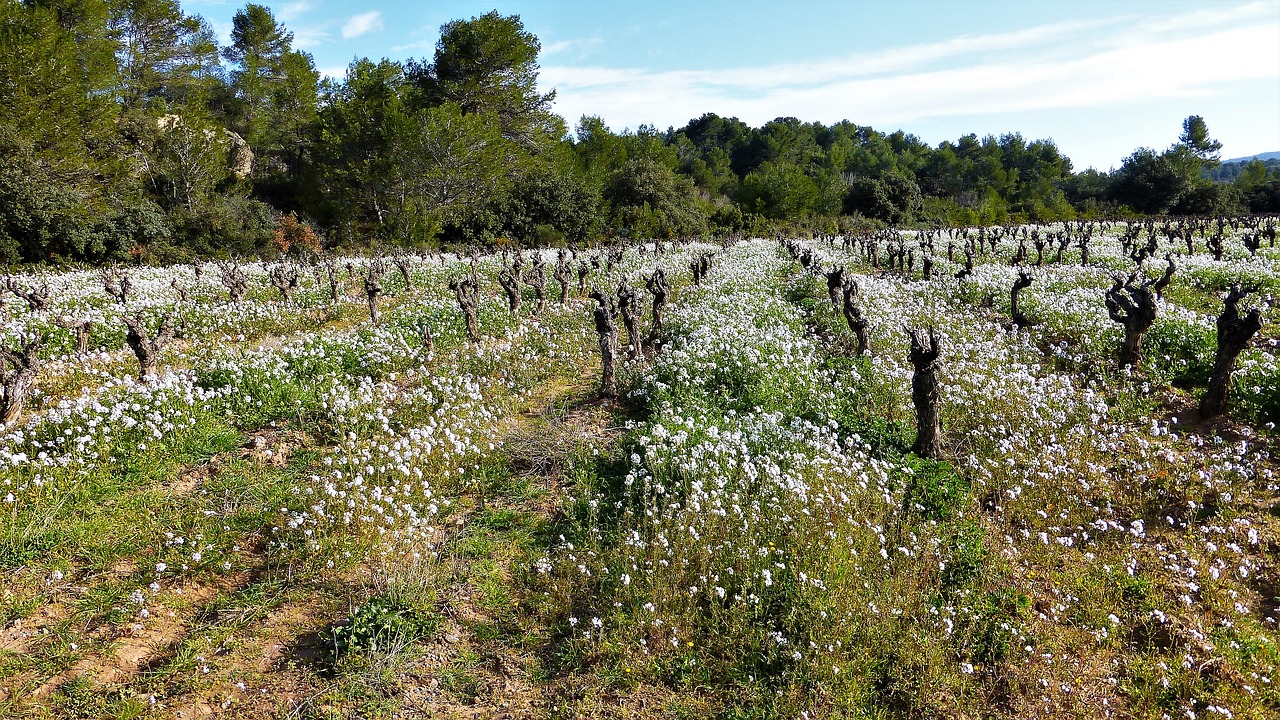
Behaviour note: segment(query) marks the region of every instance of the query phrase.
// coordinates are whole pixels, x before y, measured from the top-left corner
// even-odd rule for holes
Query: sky
[[[433,0],[296,0],[265,3],[294,36],[294,47],[311,53],[320,72],[339,79],[354,58],[431,59],[442,24],[490,12],[517,16],[541,42],[539,86],[556,92],[554,108],[572,128],[583,115],[599,115],[614,132],[646,125],[679,128],[708,111],[758,126],[780,116],[831,124],[844,119],[885,132],[904,130],[933,145],[971,133],[981,136],[1018,132],[1028,139],[1052,138],[1077,170],[1115,168],[1139,146],[1162,150],[1176,142],[1184,117],[1202,115],[1226,159],[1280,150],[1280,0],[1004,0],[841,0],[695,0],[630,3],[577,0]],[[244,2],[188,0],[183,9],[204,16],[227,44],[233,16]]]

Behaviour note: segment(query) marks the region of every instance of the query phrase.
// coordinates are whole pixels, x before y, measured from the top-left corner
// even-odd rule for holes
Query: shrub
[[[390,643],[416,639],[430,632],[435,626],[434,618],[424,616],[420,611],[406,607],[384,596],[377,596],[352,610],[348,623],[331,628],[324,636],[325,643],[332,653],[332,660],[336,662],[348,653],[373,649]]]
[[[960,513],[969,494],[969,483],[946,462],[924,459],[911,455],[906,458],[906,466],[904,470],[906,487],[903,496],[903,503],[905,511],[918,513],[923,519],[939,521],[947,520]]]
[[[946,591],[958,588],[976,580],[982,576],[989,552],[985,544],[986,533],[983,527],[974,521],[956,524],[948,539],[949,558],[943,571],[942,582],[942,589]]]

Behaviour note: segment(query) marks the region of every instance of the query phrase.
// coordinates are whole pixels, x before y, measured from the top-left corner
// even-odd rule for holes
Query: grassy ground
[[[482,262],[481,342],[469,343],[444,282],[468,265],[419,266],[421,284],[384,300],[384,325],[370,328],[353,301],[281,316],[259,307],[233,343],[213,321],[165,355],[166,379],[136,384],[122,350],[47,367],[35,411],[48,419],[4,440],[0,529],[0,716],[29,717],[858,717],[1271,717],[1280,710],[1276,621],[1280,510],[1265,383],[1241,389],[1234,416],[1187,425],[1212,337],[1194,314],[1212,311],[1219,289],[1191,271],[1173,285],[1137,382],[1113,366],[1114,329],[1095,317],[1107,277],[1065,266],[1042,269],[1024,302],[1038,326],[1022,334],[1007,331],[1004,263],[995,261],[968,284],[901,278],[824,248],[860,280],[863,309],[873,319],[873,357],[854,357],[854,341],[821,282],[768,242],[726,248],[695,246],[661,257],[633,255],[591,277],[605,288],[662,263],[677,287],[659,351],[622,367],[622,399],[596,400],[599,362],[586,299],[512,319],[497,296],[494,258]],[[945,332],[944,458],[916,458],[904,324],[937,326]],[[687,261],[716,250],[713,275],[693,287]],[[434,350],[424,348],[422,323],[433,329]]]

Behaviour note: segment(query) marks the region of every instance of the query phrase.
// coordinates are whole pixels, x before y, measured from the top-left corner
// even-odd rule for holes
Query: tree
[[[470,20],[455,20],[443,26],[431,66],[412,65],[409,72],[428,105],[455,103],[464,114],[492,114],[497,117],[504,137],[527,146],[533,146],[539,131],[545,129],[551,119],[550,105],[555,93],[539,94],[536,87],[538,70],[537,57],[541,47],[537,37],[525,30],[518,15],[502,16],[494,11]]]
[[[910,349],[909,359],[915,371],[912,380],[912,396],[917,422],[917,439],[910,450],[923,458],[938,459],[943,450],[939,407],[940,403],[940,393],[937,375],[942,367],[940,340],[933,327],[926,330],[909,329]]]
[[[1179,138],[1179,144],[1193,155],[1206,163],[1217,165],[1222,144],[1209,137],[1206,121],[1200,115],[1188,116],[1183,122],[1182,132]]]
[[[891,224],[901,224],[910,220],[921,209],[922,199],[920,189],[915,180],[898,171],[888,172],[881,180],[867,177],[857,178],[851,181],[844,202],[845,213],[860,213],[868,217],[879,219]]]
[[[503,137],[496,117],[490,114],[465,114],[458,105],[450,102],[418,113],[413,119],[412,129],[404,145],[398,148],[395,165],[397,176],[401,177],[415,210],[441,222],[464,224],[470,213],[478,210],[505,189],[514,173],[509,172],[515,163],[510,145]]]
[[[293,36],[277,23],[270,9],[265,6],[249,3],[233,17],[233,27],[231,33],[231,45],[221,51],[224,59],[238,67],[231,74],[231,81],[243,106],[240,119],[243,128],[247,130],[252,143],[255,135],[250,129],[255,128],[266,105],[270,87],[276,80],[276,67],[283,55],[289,51]]]
[[[633,237],[669,237],[700,232],[705,227],[706,217],[695,201],[695,191],[691,181],[653,160],[641,158],[629,161],[610,175],[606,182],[603,195],[612,206],[611,225]]]
[[[412,125],[411,111],[404,104],[406,82],[402,65],[386,60],[376,63],[363,59],[352,63],[343,82],[328,93],[318,118],[317,138],[312,171],[307,174],[315,184],[308,196],[308,205],[312,213],[345,237],[352,238],[369,231],[384,237],[394,235],[388,229],[396,223],[393,216],[408,192],[400,184],[405,176],[393,166],[399,146],[405,144]]]
[[[1199,410],[1202,420],[1224,413],[1229,398],[1232,376],[1236,360],[1251,339],[1262,327],[1261,309],[1255,307],[1242,317],[1239,310],[1239,304],[1249,293],[1256,291],[1252,288],[1243,288],[1237,284],[1231,288],[1224,300],[1224,308],[1217,320],[1217,346],[1213,370],[1207,390],[1200,403]]]
[[[574,150],[584,173],[595,181],[602,184],[606,177],[623,166],[628,158],[627,148],[622,138],[611,131],[599,116],[583,116],[575,128]]]
[[[548,229],[571,243],[584,243],[599,225],[599,192],[571,169],[552,167],[536,167],[522,173],[505,193],[496,199],[490,211],[497,221],[496,232],[528,242],[544,239]]]
[[[220,82],[217,44],[211,28],[199,17],[185,15],[175,0],[118,0],[112,4],[108,25],[111,35],[117,44],[116,56],[119,64],[119,94],[124,110],[144,109],[154,104],[172,106],[209,94],[211,83]]]
[[[78,257],[106,245],[101,237],[101,221],[110,215],[105,185],[118,177],[121,167],[104,159],[115,145],[118,108],[113,99],[115,80],[114,47],[106,32],[106,4],[97,0],[28,2],[0,2],[0,131],[0,256],[5,260],[45,261],[55,256]]]
[[[227,160],[230,150],[230,142],[221,128],[196,116],[185,119],[177,115],[167,115],[158,120],[144,150],[145,160],[144,168],[157,198],[168,206],[181,205],[190,210],[201,204],[220,182],[230,175]]]
[[[286,172],[296,164],[301,128],[312,120],[316,113],[319,75],[309,54],[291,50],[293,34],[278,24],[268,7],[249,3],[233,17],[232,44],[222,50],[223,58],[236,66],[230,77],[238,105],[233,111],[233,126],[239,130],[257,154],[262,155],[266,161],[263,171]],[[273,160],[277,167],[270,167]]]
[[[765,163],[745,177],[738,194],[739,201],[749,210],[774,219],[785,219],[817,214],[835,216],[839,211],[843,189],[834,177],[816,168],[809,172],[793,162],[781,161]]]
[[[1231,183],[1240,196],[1242,203],[1251,213],[1273,213],[1280,212],[1280,162],[1270,167],[1261,161],[1255,159],[1246,164]]]
[[[1116,171],[1111,184],[1111,195],[1114,200],[1142,213],[1153,214],[1166,214],[1192,189],[1194,176],[1184,164],[1177,162],[1169,153],[1159,154],[1149,148],[1140,148],[1126,158],[1120,169]]]

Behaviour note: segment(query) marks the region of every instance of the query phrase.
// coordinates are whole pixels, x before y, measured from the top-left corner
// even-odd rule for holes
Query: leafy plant
[[[432,631],[437,625],[436,618],[423,615],[420,611],[403,606],[385,596],[376,596],[353,609],[346,624],[333,627],[325,633],[324,640],[332,655],[331,659],[335,662],[347,654],[384,646],[393,641],[401,642],[420,638]]]
[[[948,462],[925,459],[909,454],[903,471],[906,485],[903,497],[904,509],[915,512],[925,519],[940,521],[947,520],[960,513],[969,494],[969,484]]]

